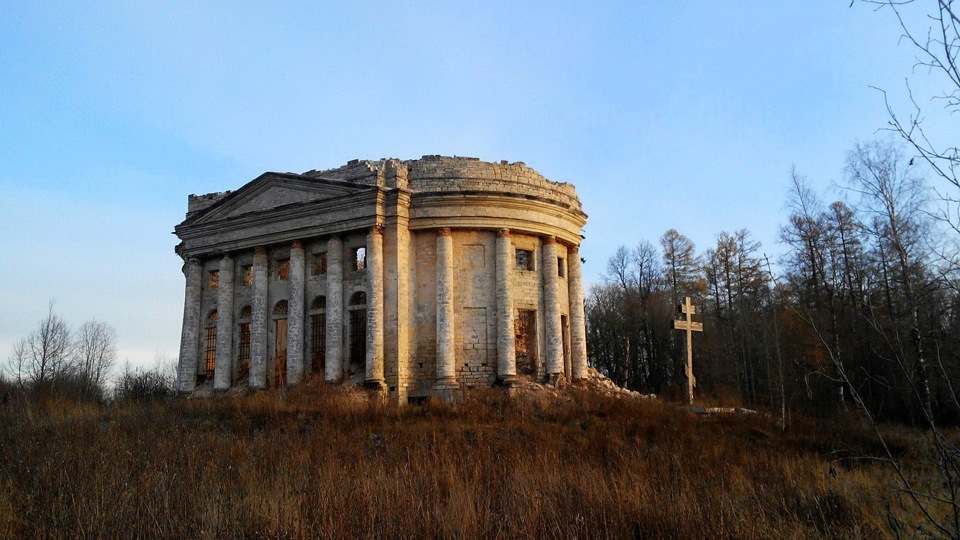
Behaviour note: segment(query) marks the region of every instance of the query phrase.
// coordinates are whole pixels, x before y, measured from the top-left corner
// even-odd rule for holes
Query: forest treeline
[[[929,418],[958,421],[960,408],[954,389],[960,384],[960,361],[956,248],[957,231],[925,182],[923,168],[891,139],[856,144],[847,155],[841,199],[828,204],[795,169],[790,172],[785,221],[778,230],[783,256],[770,261],[749,231],[721,232],[713,245],[699,252],[692,241],[673,228],[660,237],[658,246],[643,239],[634,248],[620,247],[608,260],[603,282],[592,287],[587,297],[588,343],[592,364],[619,384],[645,392],[679,395],[684,385],[685,336],[671,327],[684,296],[692,297],[705,331],[694,336],[694,366],[698,397],[775,410],[785,419],[796,413],[827,414],[864,407],[880,419],[924,424]]]

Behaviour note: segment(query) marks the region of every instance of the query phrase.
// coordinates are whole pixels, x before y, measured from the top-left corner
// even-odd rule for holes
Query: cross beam
[[[696,380],[693,371],[692,336],[692,332],[703,332],[703,324],[692,320],[692,316],[697,312],[692,304],[690,297],[686,297],[685,302],[678,307],[680,312],[686,315],[686,319],[673,320],[674,329],[680,330],[686,332],[686,347],[687,357],[685,367],[685,375],[687,380],[688,400],[691,405],[693,402],[693,392],[696,385]]]

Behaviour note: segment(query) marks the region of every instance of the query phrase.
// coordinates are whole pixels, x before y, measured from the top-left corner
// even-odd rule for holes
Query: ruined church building
[[[243,383],[254,389],[295,385],[311,373],[331,382],[354,381],[383,392],[397,405],[438,394],[446,399],[469,387],[513,383],[524,378],[552,384],[586,377],[587,365],[583,290],[578,250],[586,217],[572,184],[551,182],[522,163],[487,163],[474,158],[426,156],[418,160],[354,161],[335,169],[302,173],[266,173],[234,191],[189,196],[186,219],[176,227],[186,286],[178,375],[178,391],[188,394],[203,386],[222,391]]]

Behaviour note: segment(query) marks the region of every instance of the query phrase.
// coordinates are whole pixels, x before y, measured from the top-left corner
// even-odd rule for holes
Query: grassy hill
[[[425,405],[396,410],[368,402],[350,390],[311,382],[287,393],[101,407],[52,400],[39,404],[12,403],[0,407],[0,538],[148,537],[219,538],[229,537],[342,538],[394,537],[517,538],[877,538],[891,535],[891,522],[914,532],[922,517],[897,491],[888,465],[865,457],[879,453],[873,437],[854,423],[796,422],[783,432],[765,415],[696,415],[670,404],[569,389],[557,399],[535,394],[510,398],[494,390],[473,392],[467,402],[455,406]],[[919,433],[897,428],[888,435],[912,475],[935,477],[926,468]]]

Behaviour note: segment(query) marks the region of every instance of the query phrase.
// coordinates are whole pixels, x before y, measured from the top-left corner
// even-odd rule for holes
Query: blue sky
[[[523,161],[553,180],[574,182],[589,216],[583,252],[587,280],[597,281],[616,246],[657,240],[667,228],[677,228],[705,250],[720,232],[748,228],[773,258],[783,250],[776,244],[792,164],[822,191],[840,178],[844,156],[855,141],[872,139],[886,121],[882,98],[870,85],[887,88],[900,100],[913,59],[890,15],[844,1],[718,1],[702,2],[343,2],[5,3],[0,23],[0,249],[8,258],[0,268],[0,363],[9,357],[13,343],[34,328],[53,298],[60,313],[75,326],[94,317],[117,328],[121,359],[150,366],[158,351],[172,358],[178,349],[183,287],[172,227],[184,218],[187,194],[235,189],[265,171],[302,171],[335,167],[351,159],[416,158],[426,154],[465,155],[492,161]],[[921,73],[912,83],[921,92],[927,83]]]

